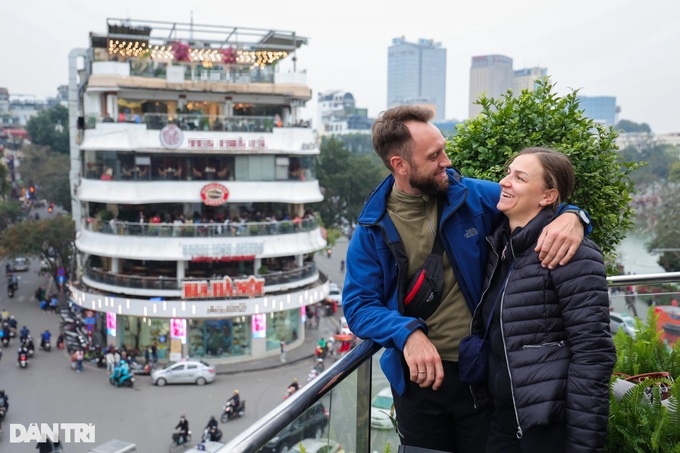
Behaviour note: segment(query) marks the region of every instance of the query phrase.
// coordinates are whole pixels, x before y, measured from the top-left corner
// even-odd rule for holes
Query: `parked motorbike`
[[[134,372],[135,374],[146,375],[150,375],[154,368],[151,364],[152,363],[147,363],[144,365],[142,365],[135,361],[130,361],[129,366],[130,366],[130,370]]]
[[[238,408],[235,408],[232,401],[228,401],[225,405],[222,412],[221,418],[221,422],[225,423],[229,420],[241,417],[245,415],[245,400],[240,401]]]

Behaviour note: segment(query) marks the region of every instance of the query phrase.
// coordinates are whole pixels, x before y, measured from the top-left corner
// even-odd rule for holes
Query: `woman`
[[[484,332],[490,318],[488,389],[495,405],[486,452],[521,452],[604,451],[609,404],[609,382],[616,357],[613,342],[609,332],[608,297],[605,266],[600,251],[590,240],[584,239],[570,263],[552,270],[543,268],[534,250],[541,230],[552,220],[556,208],[570,196],[574,186],[573,168],[567,157],[555,151],[542,148],[529,148],[523,150],[508,163],[506,176],[500,181],[501,195],[497,207],[507,218],[487,240],[491,245],[482,300],[473,317],[472,333]]]

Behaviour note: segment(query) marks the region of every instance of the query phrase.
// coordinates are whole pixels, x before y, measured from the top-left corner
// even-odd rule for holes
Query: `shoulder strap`
[[[436,230],[435,237],[431,253],[439,255],[442,255],[443,251],[443,244],[439,235],[440,225],[444,204],[444,197],[440,195],[437,199],[437,226]]]

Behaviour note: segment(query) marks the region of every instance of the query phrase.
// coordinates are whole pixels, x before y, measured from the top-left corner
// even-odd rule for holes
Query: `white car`
[[[622,331],[633,338],[636,338],[637,327],[636,325],[635,318],[625,313],[610,312],[610,331],[613,336],[620,330],[624,330]]]
[[[380,429],[393,429],[394,425],[391,419],[396,417],[393,400],[393,396],[390,387],[386,387],[379,392],[373,399],[371,403],[371,426]]]
[[[342,306],[342,293],[338,285],[334,283],[330,283],[329,286],[329,293],[326,299],[329,302],[335,302],[338,306]]]
[[[17,272],[21,272],[28,271],[30,266],[30,262],[28,258],[21,256],[15,258],[14,259],[11,264],[12,271]]]
[[[198,385],[203,385],[214,381],[216,373],[214,367],[202,361],[188,360],[184,361],[170,363],[165,368],[152,371],[151,376],[152,384],[163,386],[167,384],[194,383]]]

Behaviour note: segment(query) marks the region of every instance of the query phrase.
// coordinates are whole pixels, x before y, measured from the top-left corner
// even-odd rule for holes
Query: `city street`
[[[0,367],[0,388],[9,394],[10,408],[3,424],[4,433],[0,439],[0,451],[23,452],[36,452],[35,443],[9,445],[9,423],[17,423],[27,426],[31,423],[93,423],[96,431],[96,444],[66,444],[65,453],[85,453],[94,445],[102,444],[114,438],[134,442],[139,452],[160,452],[166,450],[174,427],[178,422],[180,414],[186,414],[196,442],[211,415],[218,417],[225,401],[236,388],[247,403],[246,416],[220,425],[224,440],[231,439],[279,404],[286,392],[286,388],[296,376],[301,383],[306,382],[308,372],[313,364],[312,359],[262,371],[217,376],[215,382],[201,387],[192,385],[158,387],[151,385],[149,376],[136,376],[135,388],[116,388],[110,385],[105,371],[87,363],[84,373],[75,373],[70,367],[70,361],[66,352],[55,347],[59,329],[59,318],[57,314],[41,312],[33,295],[38,286],[46,287],[47,278],[38,276],[39,261],[33,258],[30,271],[19,273],[19,289],[14,298],[9,299],[4,288],[0,296],[0,308],[6,308],[18,321],[20,329],[24,324],[29,328],[37,347],[40,333],[47,327],[53,333],[51,353],[37,350],[27,369],[22,369],[16,366],[16,351],[19,340],[13,340],[9,347],[4,349]],[[344,237],[338,243],[331,258],[319,254],[317,261],[320,270],[329,273],[331,279],[342,286],[344,275],[340,270],[340,261],[345,257],[347,241]],[[323,318],[319,330],[307,331],[308,336],[328,336],[335,333],[337,317]]]

